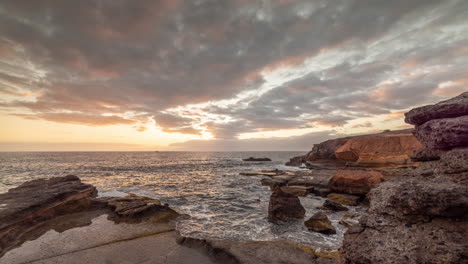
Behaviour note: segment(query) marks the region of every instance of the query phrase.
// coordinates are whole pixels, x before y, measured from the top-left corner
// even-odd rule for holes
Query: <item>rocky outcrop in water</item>
[[[271,159],[269,158],[263,157],[257,158],[259,157],[250,157],[242,160],[245,161],[271,161]]]
[[[17,239],[22,236],[34,226],[44,221],[49,220],[61,215],[88,210],[93,206],[93,198],[97,196],[97,191],[95,187],[91,185],[82,183],[78,177],[69,174],[69,176],[46,179],[39,179],[24,183],[18,187],[10,190],[6,193],[0,194],[0,256],[23,241]]]
[[[34,239],[46,232],[42,227],[45,223],[63,216],[81,213],[101,212],[107,214],[109,219],[115,222],[137,223],[150,218],[152,223],[166,223],[174,220],[180,215],[166,205],[161,205],[160,201],[145,197],[137,196],[96,198],[97,192],[96,187],[83,183],[77,176],[69,175],[68,176],[45,179],[40,179],[27,182],[0,195],[0,257],[8,251],[28,240]],[[70,223],[61,223],[62,228]]]
[[[464,124],[458,123],[467,116],[468,103],[467,98],[468,94],[465,93],[455,98],[438,104],[415,109],[406,114],[406,121],[416,125],[415,134],[427,148],[415,154],[418,160],[425,161],[417,169],[407,169],[399,172],[406,177],[398,177],[382,183],[377,187],[371,190],[367,198],[371,201],[367,216],[361,219],[359,228],[349,229],[346,234],[342,250],[348,263],[467,263],[468,259],[466,238],[468,233],[468,149],[458,132],[464,129]],[[454,130],[448,131],[445,126],[433,125],[439,122],[445,122],[449,119],[458,124],[450,127]]]
[[[301,204],[299,198],[295,195],[291,193],[287,193],[282,191],[280,187],[275,187],[271,195],[269,203],[268,214],[268,220],[272,222],[285,222],[299,219],[304,218],[305,214],[305,209]]]
[[[308,229],[310,231],[318,232],[324,234],[330,235],[331,234],[336,234],[336,230],[333,226],[328,218],[325,214],[321,212],[317,212],[306,221],[305,220],[304,224]]]

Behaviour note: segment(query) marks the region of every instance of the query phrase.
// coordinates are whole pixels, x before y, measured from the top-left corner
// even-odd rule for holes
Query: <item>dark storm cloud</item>
[[[387,113],[434,100],[433,93],[445,98],[448,90],[439,89],[439,83],[461,80],[467,73],[468,34],[466,23],[467,1],[406,0],[392,1],[383,0],[251,1],[234,0],[230,1],[183,1],[179,0],[149,1],[104,0],[100,1],[5,0],[0,6],[0,106],[28,117],[66,122],[67,116],[72,123],[87,117],[91,120],[102,120],[106,116],[133,113],[130,123],[152,117],[164,131],[199,134],[201,126],[219,138],[232,138],[240,133],[292,128],[306,128],[318,125],[341,126],[355,118]],[[323,65],[317,68],[304,66],[305,74],[277,86],[256,98],[247,98],[245,104],[237,104],[226,107],[211,105],[203,109],[209,113],[229,116],[233,122],[203,121],[200,116],[182,117],[160,111],[173,107],[231,98],[243,91],[254,90],[268,83],[262,72],[300,65],[305,59],[315,59]],[[428,71],[408,76],[410,70],[428,67]],[[321,58],[328,52],[338,52],[334,57]],[[23,100],[22,96],[34,95],[34,100]],[[123,123],[128,121],[114,120],[108,123]]]

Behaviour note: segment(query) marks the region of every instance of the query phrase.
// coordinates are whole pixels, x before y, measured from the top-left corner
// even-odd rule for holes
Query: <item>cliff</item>
[[[334,166],[340,165],[374,167],[381,167],[414,164],[410,157],[415,152],[424,147],[412,133],[412,129],[405,130],[387,131],[382,133],[363,135],[333,139],[314,145],[311,151],[304,156],[294,157],[286,165],[293,166],[298,166],[304,163],[308,163],[313,166],[316,163],[336,163]]]
[[[342,251],[348,263],[467,263],[468,258],[466,237],[468,236],[468,156],[467,140],[468,92],[457,97],[437,104],[414,109],[406,114],[406,122],[416,125],[414,134],[424,146],[415,156],[419,160],[425,160],[417,169],[403,169],[398,172],[401,177],[390,178],[370,191],[367,198],[371,203],[366,217],[361,218],[359,227],[351,229],[346,232]]]

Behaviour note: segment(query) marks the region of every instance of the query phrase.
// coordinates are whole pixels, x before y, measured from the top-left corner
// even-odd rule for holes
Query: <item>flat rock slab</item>
[[[68,229],[60,233],[55,230],[50,230],[36,240],[28,241],[19,247],[8,252],[0,259],[0,264],[41,263],[147,263],[212,263],[208,258],[193,250],[179,246],[175,241],[175,233],[171,224],[155,224],[151,223],[129,224],[123,223],[117,224],[107,219],[108,215],[104,214],[91,220],[90,225]],[[73,214],[57,218],[47,223],[48,228],[60,229],[60,224],[69,221],[79,222],[79,219],[87,219],[89,212],[79,214]]]

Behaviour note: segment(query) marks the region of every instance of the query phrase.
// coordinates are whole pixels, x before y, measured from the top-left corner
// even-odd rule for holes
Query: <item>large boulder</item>
[[[97,191],[95,187],[88,184],[82,183],[78,177],[71,175],[63,177],[59,177],[47,179],[40,179],[27,182],[16,188],[8,190],[8,192],[0,194],[0,256],[19,243],[18,237],[20,237],[34,226],[52,218],[70,213],[74,213],[90,209],[94,204],[93,198],[97,196]]]
[[[410,124],[417,125],[421,125],[428,121],[436,119],[449,118],[464,116],[468,115],[468,92],[464,92],[458,96],[445,101],[443,101],[433,105],[429,105],[412,109],[412,110],[405,114],[405,122]]]
[[[468,223],[467,219],[468,205],[468,187],[440,179],[431,180],[416,178],[398,182],[387,182],[374,189],[368,194],[371,202],[367,217],[361,219],[361,228],[356,232],[349,230],[345,235],[343,251],[349,263],[464,263],[467,257],[466,252],[466,237],[468,233]]]
[[[305,209],[301,204],[299,198],[295,195],[291,193],[287,193],[282,191],[280,187],[274,187],[273,192],[270,198],[268,212],[268,220],[272,222],[284,222],[304,218],[305,214]]]
[[[367,194],[372,188],[376,186],[383,181],[383,177],[382,173],[376,171],[358,170],[338,170],[333,178],[329,182],[328,187],[333,191],[342,192],[352,194],[356,194],[360,195]]]
[[[423,124],[417,127],[414,132],[415,136],[424,144],[424,146],[430,149],[450,149],[456,147],[463,147],[468,146],[468,115],[454,118],[447,118],[430,120]]]

